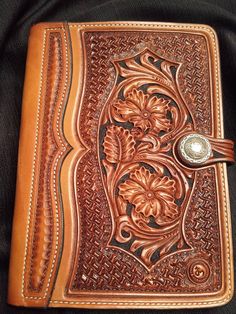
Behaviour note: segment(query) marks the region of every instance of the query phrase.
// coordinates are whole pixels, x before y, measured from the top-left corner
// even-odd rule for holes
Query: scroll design
[[[178,72],[182,64],[161,58],[149,49],[145,49],[140,53],[130,58],[112,61],[116,72],[116,84],[112,91],[101,116],[100,140],[100,155],[104,186],[110,206],[114,223],[109,245],[117,247],[133,255],[149,270],[163,257],[177,250],[190,248],[189,247],[182,231],[184,214],[190,194],[190,186],[194,178],[194,172],[179,165],[175,162],[172,153],[172,146],[175,139],[183,132],[194,130],[194,121],[186,103],[181,94],[178,84]]]

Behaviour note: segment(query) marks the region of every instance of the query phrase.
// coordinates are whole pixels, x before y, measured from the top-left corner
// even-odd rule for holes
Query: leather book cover
[[[10,265],[8,302],[13,305],[39,307],[118,308],[186,308],[219,306],[229,302],[233,293],[233,268],[230,212],[226,165],[234,161],[232,141],[224,139],[218,42],[214,30],[207,25],[140,22],[101,22],[97,23],[43,23],[33,26],[30,32],[24,89],[19,151],[17,182]]]

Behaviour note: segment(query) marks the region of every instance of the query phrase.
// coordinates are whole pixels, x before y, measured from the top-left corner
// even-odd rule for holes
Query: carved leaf
[[[135,146],[134,148],[135,143],[134,139],[129,130],[123,128],[119,126],[112,125],[108,127],[104,141],[103,145],[104,147],[104,152],[106,155],[106,159],[111,163],[118,163],[122,161],[125,162],[130,161],[133,157],[135,150]]]

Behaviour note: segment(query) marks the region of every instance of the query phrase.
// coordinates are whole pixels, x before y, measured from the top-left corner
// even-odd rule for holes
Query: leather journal
[[[233,295],[233,264],[230,213],[226,164],[234,161],[232,140],[224,139],[218,43],[216,34],[208,25],[137,22],[100,22],[96,23],[43,23],[33,26],[30,33],[26,68],[20,137],[16,196],[13,227],[10,265],[8,302],[13,305],[38,307],[119,308],[177,308],[212,307],[226,304]]]

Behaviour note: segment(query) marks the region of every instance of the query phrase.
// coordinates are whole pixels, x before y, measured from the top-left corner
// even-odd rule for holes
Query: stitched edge
[[[56,170],[59,160],[63,154],[66,148],[61,138],[59,130],[59,118],[67,87],[68,79],[68,49],[66,36],[64,27],[54,28],[53,30],[63,30],[63,34],[65,45],[65,57],[66,61],[65,78],[65,84],[63,90],[60,104],[58,110],[56,122],[56,132],[58,136],[59,141],[62,146],[62,150],[56,159],[53,169],[53,190],[55,206],[56,218],[56,235],[54,255],[50,272],[44,295],[42,297],[32,296],[25,296],[24,292],[25,288],[25,281],[26,263],[28,251],[29,241],[29,235],[31,220],[31,216],[33,193],[33,189],[35,178],[35,170],[36,164],[37,150],[39,130],[39,123],[41,104],[42,89],[43,75],[43,70],[45,58],[46,39],[48,30],[52,30],[48,28],[44,30],[43,37],[43,49],[41,62],[40,77],[40,87],[38,101],[38,106],[36,122],[36,133],[34,149],[33,166],[32,175],[30,196],[30,200],[28,213],[28,218],[26,232],[26,246],[25,250],[23,270],[22,285],[22,295],[25,299],[36,300],[45,299],[47,296],[53,272],[55,266],[56,258],[58,250],[59,236],[59,221],[58,206],[58,202],[56,194]]]
[[[193,24],[193,26],[188,24],[176,23],[177,24],[167,23],[154,23],[156,24],[149,22],[151,23],[141,23],[131,22],[127,23],[123,22],[125,23],[83,23],[85,24],[79,23],[75,23],[69,24],[69,27],[81,28],[82,27],[105,27],[128,26],[126,27],[133,26],[143,27],[156,28],[169,28],[194,29],[205,29],[209,31],[210,29],[210,27],[203,25],[199,25]]]
[[[31,185],[30,192],[30,196],[28,213],[28,217],[26,231],[26,242],[24,258],[23,270],[22,283],[22,289],[21,296],[25,298],[24,292],[25,286],[25,282],[26,262],[28,252],[29,236],[29,232],[31,221],[31,211],[32,207],[33,191],[33,185],[35,177],[36,156],[37,154],[38,137],[39,131],[39,121],[41,105],[42,85],[43,68],[44,64],[45,56],[46,36],[46,32],[44,29],[43,38],[43,47],[41,63],[40,76],[40,87],[39,92],[38,103],[36,123],[36,134],[34,148],[33,162],[32,175]]]
[[[126,306],[124,305],[131,306],[135,305],[144,306],[179,306],[198,305],[211,305],[225,303],[223,302],[229,299],[227,298],[221,301],[217,301],[207,302],[209,301],[203,302],[157,302],[132,302],[134,301],[128,302],[115,302],[117,301],[112,302],[90,301],[92,302],[74,301],[57,301],[59,300],[50,301],[50,304],[68,304],[87,305],[121,305]]]
[[[153,306],[157,305],[162,306],[168,306],[203,305],[208,305],[221,304],[227,302],[231,297],[231,293],[232,289],[231,282],[230,251],[229,234],[228,217],[226,196],[225,185],[225,178],[223,174],[223,167],[221,164],[221,171],[224,179],[223,182],[224,211],[225,215],[225,221],[227,244],[226,248],[227,252],[228,280],[229,287],[228,294],[224,299],[216,301],[196,302],[165,302],[130,302],[100,302],[92,301],[94,302],[71,301],[51,300],[49,304],[67,304],[90,305],[138,305]],[[221,136],[220,117],[220,111],[219,82],[219,67],[217,55],[216,42],[215,35],[210,27],[202,26],[180,25],[162,24],[158,24],[124,23],[111,23],[109,24],[70,24],[69,27],[71,28],[75,27],[79,29],[82,27],[102,27],[125,26],[137,26],[153,28],[169,28],[197,30],[204,30],[211,35],[212,42],[214,50],[214,54],[215,70],[216,80],[217,84],[215,84],[216,92],[217,114],[218,118],[218,128],[219,136]],[[38,132],[38,124],[37,122],[36,131],[36,139],[34,148],[35,152],[33,162],[32,182],[34,181],[34,177],[35,173],[34,169],[35,167],[36,151]],[[27,242],[25,255],[24,262],[24,275],[25,273],[25,264],[27,252],[27,248],[29,239],[28,235],[29,227],[30,215],[27,226],[27,234],[26,238]],[[46,30],[53,30],[64,29],[62,26],[57,28],[47,28]],[[32,191],[31,189],[30,198],[30,209],[32,206]],[[24,291],[24,276],[23,274],[22,289],[22,294]],[[45,42],[44,44],[42,60],[44,57]],[[38,110],[40,107],[40,100],[38,103]],[[39,109],[37,115],[37,121],[39,117]],[[43,62],[42,64],[41,71],[41,76],[42,74]],[[40,98],[41,89],[40,87],[39,100]],[[41,84],[42,82],[42,76],[41,78]],[[45,37],[45,30],[44,34]]]

